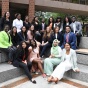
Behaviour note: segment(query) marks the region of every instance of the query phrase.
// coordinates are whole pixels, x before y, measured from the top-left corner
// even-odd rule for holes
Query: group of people
[[[17,67],[22,67],[20,68],[24,69],[25,73],[28,77],[31,82],[36,83],[36,81],[31,79],[33,78],[32,77],[30,72],[36,73],[40,71],[41,72],[43,77],[46,77],[47,75],[51,76],[46,80],[49,82],[53,82],[57,83],[63,76],[64,72],[69,70],[72,69],[76,72],[79,72],[79,70],[77,66],[77,59],[76,54],[74,50],[79,47],[80,39],[80,38],[82,35],[82,26],[80,22],[76,21],[76,17],[74,16],[73,15],[72,20],[67,16],[65,17],[63,22],[62,23],[61,17],[57,17],[56,21],[54,21],[53,17],[50,17],[48,21],[48,24],[45,23],[45,19],[43,17],[42,22],[39,22],[38,17],[34,17],[33,21],[30,24],[28,16],[25,16],[25,20],[23,22],[21,19],[21,14],[19,13],[15,14],[15,18],[12,23],[10,17],[10,12],[6,12],[4,16],[0,20],[0,50],[5,51],[7,54],[8,52],[8,63],[11,64],[12,64]],[[43,61],[41,58],[45,55],[44,54],[47,50],[47,49],[51,48],[50,56]],[[44,64],[44,71],[43,69],[43,65],[41,64]],[[55,65],[56,66],[58,67],[55,68]],[[54,67],[55,69],[53,72]],[[77,41],[77,45],[76,43]],[[63,52],[63,56],[62,54]]]

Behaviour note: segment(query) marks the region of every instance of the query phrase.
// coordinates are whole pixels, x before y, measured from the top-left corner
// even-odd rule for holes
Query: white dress
[[[51,76],[58,78],[60,80],[62,78],[63,78],[64,73],[69,70],[72,69],[72,65],[70,61],[71,54],[67,55],[66,53],[65,59],[66,60],[62,62],[56,67]]]

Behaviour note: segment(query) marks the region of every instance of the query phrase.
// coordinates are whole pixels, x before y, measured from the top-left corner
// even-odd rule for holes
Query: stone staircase
[[[82,37],[81,44],[80,45],[80,49],[82,47],[82,49],[81,49],[76,50],[77,54],[77,57],[78,61],[77,59],[79,70],[80,68],[80,73],[76,73],[71,70],[67,72],[66,72],[65,76],[75,79],[86,82],[88,82],[88,46],[83,44],[88,44],[87,42],[88,40],[87,36],[84,40],[84,37]],[[6,62],[8,57],[7,56],[4,52],[0,51],[0,85],[1,83],[6,81],[20,76],[24,74],[24,71],[23,73],[22,69],[14,67],[15,66],[10,65]]]
[[[80,72],[78,73],[73,72],[72,70],[67,72],[65,75],[68,77],[70,77],[74,79],[80,80],[86,82],[88,82],[88,37],[82,37],[81,40],[80,45],[80,49],[76,50],[77,56],[77,60],[78,66],[80,70]]]
[[[4,82],[9,80],[20,76],[24,74],[24,71],[23,73],[22,69],[15,67],[14,66],[7,63],[7,58],[8,58],[6,54],[4,52],[0,51],[0,83]]]

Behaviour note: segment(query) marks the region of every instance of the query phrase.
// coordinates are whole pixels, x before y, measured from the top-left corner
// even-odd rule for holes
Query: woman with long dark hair
[[[13,26],[10,33],[12,42],[13,44],[13,46],[18,46],[20,42],[19,39],[19,37],[17,33],[17,28],[14,26]]]
[[[4,30],[4,26],[7,25],[8,25],[11,30],[11,26],[13,25],[11,25],[10,12],[6,12],[2,18],[0,20],[0,31]]]
[[[63,31],[65,34],[65,27],[70,25],[71,23],[71,18],[67,16],[66,16],[63,21]]]
[[[25,19],[23,23],[23,27],[24,25],[28,31],[31,25],[29,21],[29,17],[27,16],[25,16]]]
[[[49,43],[50,42],[52,44],[54,39],[56,39],[60,41],[60,44],[58,45],[62,46],[63,41],[63,37],[62,33],[59,32],[60,29],[57,25],[54,29],[53,35],[52,33]]]
[[[49,42],[52,32],[51,28],[50,27],[46,27],[46,29],[43,36],[42,43],[40,47],[41,51],[40,55],[42,58],[43,54],[44,56],[45,50],[50,46],[46,47]]]
[[[34,18],[32,22],[33,26],[34,24],[35,36],[35,40],[37,40],[39,42],[43,41],[42,40],[40,30],[40,26],[39,21],[37,16],[35,17]]]
[[[20,41],[20,42],[25,40],[26,42],[28,40],[27,35],[27,31],[25,26],[22,26],[21,30],[22,31],[18,33]]]
[[[14,59],[15,58],[13,62],[13,64],[15,67],[19,67],[23,69],[24,70],[26,75],[27,75],[29,79],[32,83],[36,83],[35,79],[33,82],[32,77],[30,73],[30,72],[32,65],[32,63],[27,60],[28,56],[28,47],[29,47],[25,41],[22,41],[18,48],[17,49],[17,53],[16,51],[14,57],[15,55]]]
[[[63,28],[62,20],[61,17],[57,17],[56,20],[56,22],[54,24],[54,28],[57,27],[59,27],[59,32],[62,32]]]
[[[52,31],[54,27],[54,18],[52,17],[51,16],[48,20],[48,25],[51,29]]]
[[[32,23],[31,26],[27,32],[27,36],[28,40],[34,39],[35,35],[34,37],[35,33],[34,26]]]
[[[45,75],[42,67],[42,60],[40,59],[39,52],[39,46],[38,48],[35,40],[31,40],[30,42],[29,53],[29,58],[30,62],[31,62],[35,65],[37,66],[33,66],[33,69],[31,70],[35,70],[32,72],[36,71],[35,72],[39,69],[42,74],[43,77],[47,76]],[[38,68],[35,68],[36,67]]]

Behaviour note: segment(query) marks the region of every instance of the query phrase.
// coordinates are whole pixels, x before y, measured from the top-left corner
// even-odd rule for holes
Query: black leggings
[[[21,62],[20,62],[16,60],[16,61],[13,62],[13,64],[14,66],[22,68],[25,72],[25,73],[28,77],[30,81],[32,78],[30,71],[32,66],[32,63],[30,62],[27,63],[27,66],[25,63]]]

